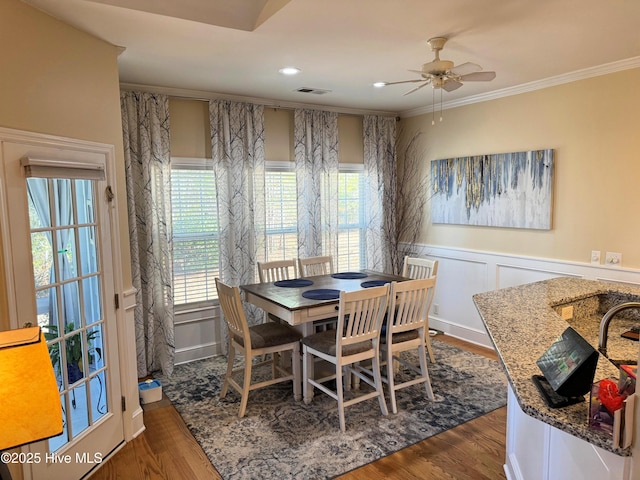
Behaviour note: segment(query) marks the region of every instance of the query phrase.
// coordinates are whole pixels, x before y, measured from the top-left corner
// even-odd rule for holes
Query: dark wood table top
[[[309,299],[302,296],[303,292],[308,290],[323,289],[334,289],[348,292],[362,289],[361,284],[366,281],[381,280],[390,281],[401,281],[406,280],[406,278],[396,275],[377,272],[369,270],[359,270],[358,272],[368,275],[366,277],[354,279],[340,279],[334,278],[330,275],[313,276],[304,278],[314,282],[312,285],[303,287],[282,287],[274,285],[274,283],[262,283],[243,285],[239,288],[246,293],[252,294],[279,305],[284,308],[291,311],[323,305],[328,305],[333,303],[337,304],[339,299],[321,300]]]

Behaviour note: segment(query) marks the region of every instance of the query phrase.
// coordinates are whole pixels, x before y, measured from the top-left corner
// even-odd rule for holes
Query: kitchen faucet
[[[635,308],[640,309],[640,302],[626,302],[617,305],[608,310],[604,315],[601,321],[599,329],[599,344],[598,349],[606,358],[607,354],[607,349],[608,331],[609,325],[613,317],[618,313],[624,310]]]

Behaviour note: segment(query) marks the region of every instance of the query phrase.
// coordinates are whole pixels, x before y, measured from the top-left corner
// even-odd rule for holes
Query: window
[[[172,159],[172,171],[171,175],[172,189],[173,254],[174,292],[174,304],[179,305],[210,301],[218,299],[214,280],[219,274],[219,253],[218,220],[214,173],[204,159],[180,159]]]
[[[292,162],[267,162],[267,167],[265,175],[266,219],[266,261],[272,261],[297,258],[298,254],[297,239],[297,198],[295,173]]]
[[[365,248],[364,183],[363,166],[358,164],[343,164],[340,168],[339,176],[338,197],[338,257],[336,263],[337,271],[352,271],[365,267]]]
[[[219,247],[218,222],[215,177],[208,159],[172,158],[172,191],[174,306],[215,301],[217,297],[214,279],[219,275]],[[297,198],[295,173],[292,162],[267,162],[265,177],[266,246],[265,261],[269,261],[298,258],[297,219]],[[364,190],[362,165],[342,165],[339,175],[338,207],[339,215],[338,252],[335,267],[340,271],[358,270],[365,265],[364,231]]]
[[[292,162],[267,162],[265,183],[266,199],[266,235],[266,260],[270,261],[294,258],[298,257],[297,244],[297,199],[295,173]],[[358,270],[365,265],[364,231],[364,185],[363,166],[359,164],[343,164],[340,168],[339,176],[338,209],[339,214],[338,253],[336,268],[340,271]]]

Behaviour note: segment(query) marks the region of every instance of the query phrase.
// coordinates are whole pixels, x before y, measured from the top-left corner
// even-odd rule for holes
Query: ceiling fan
[[[446,42],[448,38],[440,37],[434,37],[427,41],[428,44],[435,53],[435,59],[428,63],[423,64],[421,70],[408,70],[421,75],[420,79],[392,82],[383,82],[384,86],[407,83],[413,83],[422,82],[422,84],[405,93],[407,95],[416,91],[430,84],[434,89],[441,88],[448,92],[455,90],[461,87],[465,81],[490,81],[495,78],[496,73],[492,71],[482,71],[482,67],[474,63],[468,62],[455,66],[453,62],[448,60],[441,60],[439,54]]]

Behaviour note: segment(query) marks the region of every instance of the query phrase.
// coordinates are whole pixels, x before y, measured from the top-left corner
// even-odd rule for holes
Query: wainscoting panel
[[[477,293],[515,286],[561,276],[568,276],[619,283],[636,285],[640,284],[640,270],[550,259],[510,255],[493,252],[471,250],[428,245],[419,245],[414,250],[416,256],[423,256],[439,261],[437,286],[430,314],[430,327],[470,342],[492,348],[491,342],[471,297]]]
[[[640,285],[640,270],[550,259],[501,254],[494,252],[480,251],[419,244],[415,250],[415,255],[431,258],[439,261],[437,286],[430,314],[430,326],[447,334],[476,344],[492,348],[492,344],[472,299],[474,294],[543,280],[560,276],[570,276],[625,284]],[[226,328],[217,306],[175,313],[176,364],[183,363],[222,354],[222,329]]]
[[[220,343],[223,337],[221,327],[223,321],[220,315],[220,310],[217,305],[175,312],[175,341],[176,345],[175,358],[176,365],[221,354],[222,350]]]

